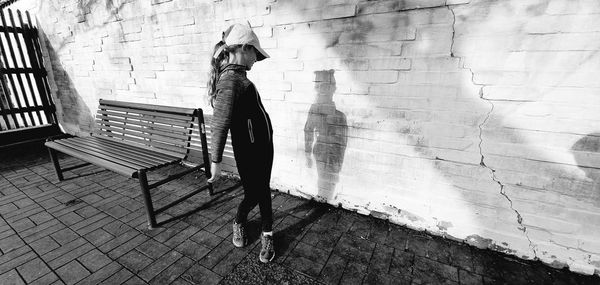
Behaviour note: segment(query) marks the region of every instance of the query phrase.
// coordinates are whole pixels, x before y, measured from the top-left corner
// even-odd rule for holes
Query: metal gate
[[[22,13],[18,11],[14,12],[10,9],[1,9],[0,14],[0,86],[0,146],[44,136],[49,133],[54,133],[58,130],[55,112],[55,106],[52,101],[46,71],[44,67],[41,46],[39,40],[37,27],[33,26],[29,12]]]

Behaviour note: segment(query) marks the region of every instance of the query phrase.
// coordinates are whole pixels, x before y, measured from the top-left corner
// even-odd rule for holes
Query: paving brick
[[[413,269],[413,274],[416,278],[417,276],[417,272],[421,272],[424,275],[430,276],[436,280],[450,280],[458,283],[458,269],[455,267],[437,262],[420,256],[415,256],[415,259]],[[418,277],[422,277],[420,275]]]
[[[401,277],[402,276],[410,276],[412,273],[412,269],[414,261],[414,254],[402,251],[395,249],[393,257],[390,266],[389,273],[393,275]]]
[[[60,230],[50,235],[57,242],[62,245],[66,244],[80,237],[78,235],[70,229],[66,228],[61,230]]]
[[[22,236],[25,242],[29,243],[36,240],[49,235],[60,230],[65,228],[65,226],[61,224],[55,224],[51,226],[27,236]]]
[[[400,250],[404,251],[407,247],[409,235],[409,231],[407,229],[399,227],[400,226],[393,226],[390,230],[386,239],[386,245],[387,245]]]
[[[17,221],[18,222],[11,223],[11,227],[16,231],[19,232],[23,232],[23,231],[33,227],[37,225],[31,221],[31,220],[27,218],[24,218]]]
[[[139,245],[135,249],[153,259],[157,259],[166,253],[170,251],[170,248],[154,240],[150,239]]]
[[[54,226],[60,225],[60,222],[56,220],[50,220],[50,221],[34,227],[32,227],[19,233],[22,238],[26,239],[28,236],[36,234],[44,230]]]
[[[0,275],[11,270],[35,258],[37,256],[27,247],[23,247],[16,249],[5,254],[0,256]]]
[[[98,249],[105,253],[109,252],[130,240],[139,235],[139,232],[138,232],[134,230],[130,230],[130,231],[124,233],[118,236],[117,236],[113,239],[104,243],[103,244],[98,246]]]
[[[213,248],[215,247],[223,241],[223,238],[219,237],[214,234],[204,230],[201,230],[189,239],[197,243],[205,246],[209,248]]]
[[[12,270],[5,273],[1,274],[0,275],[0,279],[3,285],[4,284],[8,284],[23,285],[27,284],[18,274],[16,270]]]
[[[348,235],[343,235],[340,239],[335,248],[334,247],[334,252],[339,255],[349,258],[352,258],[360,261],[366,264],[370,259],[371,255],[376,244],[369,241],[361,239],[357,237]]]
[[[84,218],[90,218],[101,212],[99,210],[91,206],[86,206],[74,211],[75,213]]]
[[[329,256],[330,252],[314,247],[302,242],[299,242],[289,255],[288,258],[303,257],[315,263],[325,264]]]
[[[76,259],[87,269],[92,272],[96,272],[97,271],[112,261],[109,257],[98,250],[94,249]]]
[[[17,233],[11,229],[10,226],[6,225],[2,226],[0,226],[0,239],[2,239],[15,234]],[[2,221],[1,219],[0,221]]]
[[[379,272],[369,271],[366,275],[363,281],[363,284],[372,285],[377,285],[381,284],[390,285],[395,284],[404,285],[408,285],[412,283],[411,276],[405,276],[399,277]]]
[[[132,276],[124,283],[122,284],[127,285],[143,284],[147,284],[147,283],[143,281],[143,280],[136,276]],[[171,284],[173,284],[172,282]]]
[[[59,281],[59,277],[53,272],[51,272],[34,281],[27,284],[34,285],[43,285],[52,284],[57,281]]]
[[[186,272],[182,274],[181,278],[193,284],[217,284],[221,281],[221,277],[215,273],[204,267],[198,264],[193,264]]]
[[[347,260],[342,257],[335,254],[331,254],[320,274],[319,279],[328,284],[339,284],[347,264]]]
[[[87,243],[83,238],[79,238],[69,243],[59,247],[43,255],[42,256],[42,260],[43,259],[47,262],[49,262],[57,258],[60,258],[66,255]]]
[[[39,225],[50,220],[54,218],[54,217],[47,212],[45,211],[43,211],[29,217],[29,219],[33,221],[36,225]]]
[[[207,268],[211,269],[228,254],[235,248],[232,243],[227,241],[223,241],[208,253],[204,258],[199,261],[199,264]]]
[[[2,252],[9,252],[15,249],[25,246],[25,244],[21,238],[17,235],[16,234],[7,237],[0,240],[0,250],[2,250]]]
[[[301,272],[315,278],[319,276],[319,272],[320,273],[324,266],[323,264],[315,263],[305,258],[301,257],[294,258],[286,258],[282,264],[288,267]]]
[[[135,248],[141,244],[145,241],[149,239],[149,238],[142,234],[138,234],[138,235],[126,242],[120,245],[114,249],[109,252],[108,254],[111,258],[116,259],[130,250]]]
[[[114,218],[107,216],[102,213],[95,215],[91,218],[86,219],[70,227],[72,229],[81,235],[86,235],[86,234],[104,226],[109,223],[114,221]]]
[[[341,284],[361,284],[363,279],[367,272],[367,265],[363,263],[352,261],[350,261],[347,265],[340,281]]]
[[[35,280],[47,274],[51,271],[49,267],[39,258],[36,258],[18,267],[17,266],[17,270],[27,283],[31,283],[31,281]]]
[[[64,264],[81,256],[88,252],[94,248],[90,243],[84,243],[84,244],[67,252],[60,256],[56,258],[49,261],[48,260],[48,264],[53,268],[56,268],[63,265]]]
[[[59,276],[67,285],[74,284],[88,276],[90,272],[86,270],[83,266],[76,261],[72,261],[57,269],[56,272]]]
[[[111,240],[115,237],[102,229],[97,229],[85,235],[84,236],[85,239],[91,243],[96,246],[99,246],[110,240]]]
[[[150,281],[150,284],[168,284],[176,279],[193,265],[194,261],[186,257],[182,257]]]
[[[203,245],[198,244],[190,240],[186,240],[178,246],[175,250],[196,261],[197,261],[203,258],[209,251],[210,253],[210,249]]]
[[[45,237],[40,239],[39,239],[29,244],[36,253],[40,256],[57,248],[61,246],[60,245],[50,237]]]
[[[242,259],[247,256],[250,252],[253,248],[252,244],[242,248],[235,248],[228,254],[219,261],[211,270],[221,276],[226,276],[230,272],[232,272],[235,267],[239,264]]]
[[[146,281],[150,281],[163,270],[168,267],[182,257],[182,255],[175,251],[171,251],[158,259],[148,266],[142,271],[137,275]]]
[[[167,228],[158,234],[154,236],[154,240],[155,239],[160,242],[163,243],[176,235],[181,231],[188,227],[189,226],[185,223],[183,222],[179,222]]]
[[[101,284],[120,284],[124,281],[122,280],[127,280],[131,278],[131,277],[135,275],[128,270],[128,269],[122,267],[118,267],[120,268],[109,277],[104,279]],[[144,283],[143,281],[139,283],[137,284],[140,284]]]
[[[480,275],[475,274],[461,269],[459,269],[458,274],[460,284],[482,284],[483,282],[483,277]]]
[[[118,258],[118,262],[128,269],[133,273],[137,273],[152,263],[153,259],[150,258],[141,253],[136,250],[131,250],[131,251]]]
[[[196,226],[191,226],[181,231],[169,239],[165,242],[163,243],[167,246],[174,248],[176,247],[189,238],[198,232],[201,229],[194,227]]]
[[[389,273],[389,268],[393,257],[394,249],[385,245],[381,244],[377,244],[375,248],[369,264],[369,271],[378,272],[385,274]]]
[[[59,216],[58,215],[58,220],[59,220],[66,225],[70,226],[73,225],[74,225],[84,220],[84,218],[78,215],[74,212],[69,212],[63,215]],[[56,213],[55,216],[61,213]]]
[[[429,246],[431,242],[431,238],[423,235],[412,235],[408,240],[407,251],[414,253],[417,255],[421,256],[428,257]]]

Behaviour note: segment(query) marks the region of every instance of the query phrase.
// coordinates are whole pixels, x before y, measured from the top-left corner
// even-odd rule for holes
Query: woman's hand
[[[210,171],[212,175],[208,180],[209,183],[213,183],[218,180],[221,175],[221,163],[217,163],[213,162],[212,161]]]

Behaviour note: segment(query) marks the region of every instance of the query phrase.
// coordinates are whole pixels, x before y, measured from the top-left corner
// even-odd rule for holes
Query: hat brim
[[[259,46],[252,46],[256,49],[257,53],[257,61],[261,61],[265,59],[271,57]]]

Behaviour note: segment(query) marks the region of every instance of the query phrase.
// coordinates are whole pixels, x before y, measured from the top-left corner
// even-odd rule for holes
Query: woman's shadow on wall
[[[315,88],[316,94],[314,103],[311,105],[304,129],[305,139],[305,149],[306,167],[311,168],[316,165],[318,176],[318,197],[326,201],[331,201],[335,196],[336,185],[339,180],[339,174],[343,164],[347,141],[348,126],[345,114],[337,109],[332,97],[336,90],[336,82],[333,69],[315,71]]]

